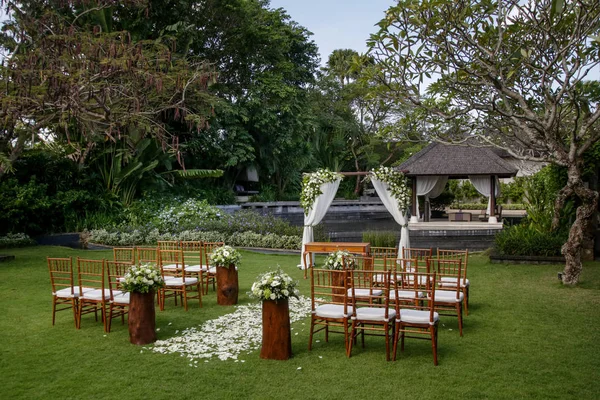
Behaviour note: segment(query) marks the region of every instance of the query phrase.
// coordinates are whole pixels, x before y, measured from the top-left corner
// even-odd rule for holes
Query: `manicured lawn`
[[[120,399],[247,398],[251,399],[368,398],[488,398],[591,399],[600,397],[600,262],[585,264],[581,285],[576,288],[563,288],[555,276],[562,266],[492,265],[482,256],[471,256],[468,273],[472,283],[470,315],[465,318],[465,337],[459,338],[456,318],[443,317],[439,340],[439,367],[434,367],[428,341],[407,341],[405,354],[398,353],[398,362],[385,362],[383,338],[368,338],[366,349],[356,348],[351,359],[345,357],[341,335],[333,335],[327,344],[321,336],[311,352],[307,351],[309,319],[295,323],[292,341],[294,357],[288,361],[260,360],[258,351],[243,356],[244,362],[209,360],[192,369],[186,359],[177,355],[157,354],[129,344],[127,327],[114,320],[111,334],[106,335],[91,315],[84,316],[81,330],[76,330],[70,312],[58,313],[56,326],[51,326],[51,296],[45,256],[83,256],[93,258],[112,257],[112,251],[80,251],[57,247],[37,247],[2,251],[16,255],[16,260],[0,264],[0,398]],[[158,339],[166,339],[187,328],[232,311],[233,307],[218,307],[212,289],[200,309],[194,301],[188,313],[170,303],[163,313],[157,310]],[[278,265],[299,280],[303,295],[310,295],[309,282],[296,267],[300,256],[267,255],[244,252],[240,275],[240,303],[253,302],[246,294],[257,275]]]

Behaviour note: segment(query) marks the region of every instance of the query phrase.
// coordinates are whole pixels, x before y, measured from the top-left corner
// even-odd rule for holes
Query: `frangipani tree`
[[[476,136],[482,145],[491,145],[504,149],[517,158],[550,162],[566,167],[569,180],[556,199],[554,225],[558,225],[561,207],[569,197],[578,199],[576,218],[562,252],[567,260],[562,281],[566,284],[577,284],[582,267],[581,258],[584,233],[597,209],[598,193],[587,188],[582,181],[583,155],[592,145],[600,140],[600,108],[597,100],[590,96],[596,89],[600,73],[600,4],[597,0],[563,1],[476,0],[464,1],[422,0],[401,0],[397,5],[389,8],[376,33],[369,40],[370,54],[376,61],[376,66],[368,71],[368,79],[375,79],[385,86],[389,100],[412,106],[422,118],[428,134],[436,140],[455,143],[464,141],[470,136]],[[432,82],[427,88],[423,82]]]

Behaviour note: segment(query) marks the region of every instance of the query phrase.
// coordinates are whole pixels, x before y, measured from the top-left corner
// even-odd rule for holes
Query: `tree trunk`
[[[577,207],[576,214],[576,219],[570,229],[569,236],[567,242],[563,245],[561,250],[566,262],[564,271],[562,277],[563,284],[568,285],[576,285],[579,281],[579,277],[582,270],[582,253],[585,233],[587,232],[595,214],[598,202],[598,192],[589,189],[585,187],[581,178],[581,170],[579,165],[570,165],[568,171],[568,182],[566,187],[562,189],[557,198],[555,206],[555,217],[553,221],[553,226],[556,227],[558,222],[558,213],[569,196],[573,194],[580,200],[581,204]]]
[[[275,301],[269,300],[264,300],[262,306],[262,345],[260,354],[260,358],[265,359],[282,360],[286,360],[290,358],[292,354],[290,321],[289,316],[289,308],[288,299]]]
[[[238,279],[238,273],[233,264],[228,267],[216,267],[217,293],[217,303],[220,305],[237,305],[239,288]]]

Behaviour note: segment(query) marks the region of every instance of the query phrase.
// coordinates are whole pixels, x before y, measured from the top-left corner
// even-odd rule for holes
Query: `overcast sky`
[[[333,50],[345,48],[353,49],[361,53],[367,50],[366,41],[371,33],[375,33],[377,29],[374,25],[382,19],[386,10],[397,1],[392,0],[271,0],[271,8],[285,8],[292,19],[313,33],[312,39],[317,43],[321,57],[321,65],[325,64],[329,55]]]

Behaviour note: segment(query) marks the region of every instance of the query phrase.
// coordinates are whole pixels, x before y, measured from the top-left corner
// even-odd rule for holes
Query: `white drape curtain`
[[[331,204],[340,185],[341,179],[337,179],[336,181],[328,183],[322,184],[320,188],[322,193],[320,196],[318,196],[308,214],[305,214],[304,221],[301,260],[300,265],[303,269],[309,268],[304,263],[303,255],[305,250],[305,244],[314,241],[314,226],[321,222]],[[311,258],[310,263],[314,265],[314,260]]]
[[[400,210],[397,201],[388,190],[388,185],[385,183],[378,180],[371,176],[372,183],[378,195],[386,208],[394,218],[397,223],[401,225],[401,231],[399,245],[399,254],[403,254],[403,249],[410,247],[407,210]]]
[[[485,175],[483,176],[469,176],[469,179],[474,186],[477,191],[482,195],[489,198],[488,202],[487,211],[486,211],[488,215],[492,216],[491,209],[491,179],[490,175]],[[495,192],[494,197],[498,197],[501,193],[500,192],[500,186],[498,177],[496,175],[495,180]]]
[[[417,192],[416,213],[418,217],[420,217],[419,204],[418,200],[418,196],[425,196],[425,203],[429,203],[429,199],[437,197],[442,193],[448,180],[448,176],[417,176]],[[427,206],[425,211],[429,213],[428,216],[431,217],[431,210]]]

